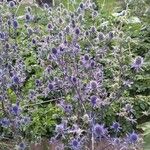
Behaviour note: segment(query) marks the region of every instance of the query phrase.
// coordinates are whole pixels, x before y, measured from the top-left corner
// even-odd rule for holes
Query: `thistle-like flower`
[[[20,80],[18,76],[16,75],[15,74],[12,78],[13,83],[16,84],[20,84]]]
[[[90,88],[94,90],[96,90],[98,87],[98,83],[96,81],[92,80],[91,82],[90,80]]]
[[[131,133],[127,136],[127,141],[129,141],[129,143],[134,144],[138,141],[139,137],[137,133],[133,132]]]
[[[116,132],[120,132],[121,128],[122,129],[119,123],[117,122],[113,122],[113,125],[110,127]]]
[[[17,104],[15,105],[13,105],[10,110],[11,114],[15,115],[15,116],[19,115],[21,110],[20,109],[19,105]]]
[[[1,126],[5,128],[9,127],[10,123],[10,120],[6,118],[4,118],[0,120],[0,122]]]
[[[134,60],[131,66],[131,68],[132,68],[137,72],[139,72],[140,71],[142,67],[144,62],[142,57],[141,56],[137,56]]]
[[[91,95],[91,102],[92,106],[96,106],[97,102],[97,98],[98,100],[97,96],[93,95],[92,97]]]
[[[17,29],[19,25],[17,21],[18,20],[13,20],[12,24],[14,29]]]
[[[26,144],[24,142],[20,142],[22,143],[18,143],[20,144],[17,146],[19,150],[25,150],[26,148]]]
[[[72,139],[70,143],[71,147],[72,150],[80,150],[81,148],[81,142],[77,139]]]
[[[14,1],[10,1],[9,3],[9,7],[12,8],[14,8],[16,4],[15,3]]]
[[[96,124],[96,126],[95,124],[93,128],[95,128],[93,130],[96,138],[102,138],[105,134],[106,136],[107,130],[104,126],[102,123],[102,125],[98,124]]]

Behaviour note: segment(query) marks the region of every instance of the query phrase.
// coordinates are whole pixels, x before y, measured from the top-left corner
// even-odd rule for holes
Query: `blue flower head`
[[[93,68],[95,65],[95,61],[91,60],[90,64],[90,68],[91,66]]]
[[[74,76],[73,77],[72,75],[71,80],[74,84],[77,82],[77,78]]]
[[[32,43],[35,44],[36,44],[36,39],[32,39]]]
[[[4,118],[0,120],[0,125],[1,123],[2,127],[6,128],[9,127],[10,123],[9,119],[5,118]]]
[[[92,28],[91,26],[91,32],[94,33],[97,31],[94,25]]]
[[[110,39],[112,39],[114,37],[114,33],[111,31],[110,30],[109,34],[108,34]]]
[[[80,14],[78,18],[78,21],[82,21],[83,20],[83,16]]]
[[[25,150],[26,146],[24,142],[22,142],[18,145],[18,149],[21,150]]]
[[[103,125],[97,124],[95,126],[94,124],[94,129],[93,130],[96,137],[100,137],[100,138],[105,135],[107,131],[104,126],[105,125],[101,124]]]
[[[31,16],[28,12],[25,16],[26,21],[29,22],[31,20]]]
[[[54,88],[54,85],[51,83],[48,84],[48,89],[51,90],[55,89]]]
[[[81,34],[80,33],[80,29],[79,28],[75,29],[76,36],[77,35]]]
[[[40,86],[41,85],[41,81],[38,79],[37,78],[35,82],[36,86]]]
[[[89,35],[89,31],[86,31],[85,34],[85,36],[88,36]]]
[[[89,60],[89,56],[88,55],[84,55],[84,60],[87,61]]]
[[[3,96],[1,94],[0,96],[0,101],[4,100],[3,99]]]
[[[12,105],[11,112],[12,114],[17,116],[20,112],[20,109],[18,104],[17,104],[13,106]]]
[[[51,67],[52,66],[48,66],[46,69],[46,71],[49,75],[52,69],[51,68]]]
[[[83,3],[79,3],[81,4],[79,5],[82,10],[84,8],[84,4]]]
[[[6,49],[9,49],[10,47],[9,43],[6,43],[5,46]]]
[[[69,105],[65,105],[64,108],[65,112],[67,113],[71,113],[72,109],[72,105],[68,104]]]
[[[93,95],[92,97],[91,95],[91,102],[92,106],[95,106],[97,103],[97,96]]]
[[[9,3],[9,7],[12,8],[14,8],[16,4],[15,3],[14,1],[10,1]]]
[[[79,150],[81,147],[81,142],[77,139],[72,139],[70,144],[72,149],[75,150]]]
[[[90,88],[94,90],[97,89],[98,85],[98,83],[97,82],[92,80],[90,83]]]
[[[117,122],[113,122],[113,125],[111,127],[115,132],[119,132],[121,128],[119,123]]]
[[[49,28],[47,29],[52,29],[52,24],[49,23],[47,27]]]
[[[11,20],[7,20],[7,25],[10,26],[11,24]]]
[[[55,56],[57,53],[57,49],[56,48],[52,48],[52,52]]]
[[[100,41],[104,40],[104,36],[105,37],[103,33],[101,31],[98,35],[98,38]]]
[[[18,84],[20,84],[20,80],[18,76],[17,75],[13,75],[12,79],[13,83]]]
[[[134,60],[131,66],[131,68],[133,68],[137,73],[140,69],[141,71],[141,69],[143,65],[143,58],[141,56],[137,56]]]
[[[31,28],[26,29],[28,30],[28,34],[29,36],[32,35],[33,31]]]
[[[17,21],[18,20],[13,20],[12,24],[14,29],[17,29],[19,25]]]
[[[75,20],[72,20],[71,23],[72,27],[75,28],[76,27]]]
[[[139,138],[137,133],[133,132],[129,134],[127,138],[129,142],[130,143],[134,144],[135,143],[138,141],[138,137]]]
[[[5,40],[6,38],[6,33],[4,32],[0,32],[0,40]]]
[[[31,117],[23,117],[22,119],[22,123],[25,125],[29,124],[31,119],[29,118]]]
[[[70,27],[68,25],[65,30],[66,33],[69,33],[70,31]]]
[[[132,112],[133,112],[133,106],[130,104],[126,104],[124,110],[125,108],[125,111],[129,113]]]
[[[60,17],[59,19],[59,22],[60,24],[64,22],[63,21]]]
[[[58,124],[60,125],[56,125],[55,130],[56,132],[62,134],[64,131],[64,124]]]

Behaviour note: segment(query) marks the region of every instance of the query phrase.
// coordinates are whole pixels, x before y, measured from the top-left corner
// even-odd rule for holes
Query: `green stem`
[[[103,10],[106,2],[106,0],[103,0],[101,11]]]

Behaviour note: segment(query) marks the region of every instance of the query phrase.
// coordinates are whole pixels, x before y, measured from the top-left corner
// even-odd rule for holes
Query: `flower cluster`
[[[126,50],[122,43],[126,37],[121,36],[122,32],[117,27],[113,26],[105,25],[105,19],[101,17],[95,9],[95,4],[88,0],[84,3],[81,3],[72,13],[61,4],[57,9],[53,9],[46,6],[43,11],[48,22],[41,30],[39,25],[33,29],[33,25],[36,25],[37,14],[33,14],[32,9],[28,7],[23,18],[24,24],[24,34],[26,35],[28,42],[23,49],[18,41],[18,37],[22,38],[22,34],[18,35],[20,25],[13,11],[7,16],[8,20],[0,16],[1,21],[0,32],[1,47],[0,54],[0,100],[3,113],[0,124],[4,128],[10,128],[14,138],[18,138],[17,144],[20,149],[25,149],[26,144],[22,142],[21,127],[28,124],[32,120],[28,113],[33,111],[26,112],[24,109],[26,104],[32,105],[42,104],[42,98],[53,103],[62,110],[64,115],[61,120],[61,123],[57,124],[54,131],[55,135],[52,139],[58,141],[64,141],[66,147],[76,150],[85,149],[89,142],[90,149],[94,150],[95,144],[104,141],[109,145],[117,146],[119,148],[126,148],[130,147],[134,148],[139,141],[139,136],[131,128],[131,133],[124,134],[122,138],[120,133],[123,129],[121,119],[124,117],[129,124],[135,124],[136,122],[132,115],[133,109],[131,105],[122,101],[126,89],[132,85],[127,82],[130,80],[128,73],[132,73],[132,67],[137,72],[141,70],[143,63],[143,57],[137,56],[132,64],[131,57],[128,57],[131,63],[125,61],[126,57],[123,55]],[[26,61],[22,53],[29,48],[30,53],[36,57],[35,61],[42,73],[31,77],[34,82],[32,87],[25,95],[24,86],[28,80],[29,67],[35,66],[29,66],[25,65]],[[106,124],[105,119],[105,113],[114,103],[119,101],[121,108],[111,125]],[[16,3],[10,2],[9,9],[14,9]],[[11,98],[11,94],[15,96],[15,100]]]

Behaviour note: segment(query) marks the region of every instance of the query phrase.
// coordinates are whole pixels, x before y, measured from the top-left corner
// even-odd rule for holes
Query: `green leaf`
[[[145,123],[139,126],[141,129],[142,127],[142,129],[144,132],[143,136],[144,134],[144,150],[150,150],[150,122],[146,122],[148,123]]]

